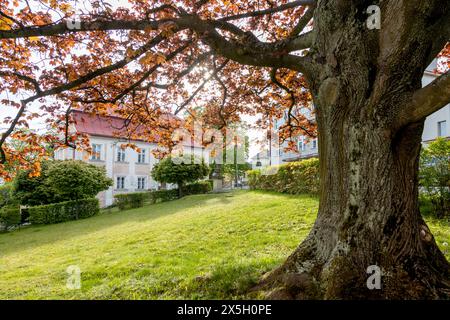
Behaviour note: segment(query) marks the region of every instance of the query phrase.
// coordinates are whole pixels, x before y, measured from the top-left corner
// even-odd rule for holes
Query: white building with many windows
[[[70,130],[78,133],[88,135],[92,148],[92,155],[85,151],[81,151],[68,148],[61,148],[55,151],[55,160],[81,160],[96,165],[105,167],[108,177],[113,178],[114,186],[98,195],[102,207],[113,204],[115,194],[152,190],[161,188],[161,185],[151,178],[151,171],[153,167],[159,160],[153,155],[152,151],[158,148],[157,144],[137,140],[131,141],[117,137],[117,128],[121,128],[124,120],[117,117],[110,117],[92,116],[81,111],[73,110],[73,116],[75,123]],[[185,146],[186,153],[193,151],[196,156],[203,156],[203,149],[199,146]],[[126,145],[131,142],[141,151],[138,152],[131,148],[122,148],[122,145]],[[205,161],[208,161],[208,157],[205,157]]]

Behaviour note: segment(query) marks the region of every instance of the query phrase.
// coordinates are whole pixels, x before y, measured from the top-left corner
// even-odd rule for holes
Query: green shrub
[[[248,172],[249,185],[251,189],[257,189],[273,191],[292,194],[318,194],[320,186],[319,175],[319,160],[315,158],[289,163],[281,165],[269,167],[264,170],[253,170]]]
[[[51,224],[87,218],[95,215],[99,213],[99,201],[95,198],[91,198],[89,199],[84,199],[64,202],[46,205],[32,207],[28,208],[29,218],[29,222],[33,224]]]
[[[3,228],[5,231],[9,229],[11,227],[19,225],[21,222],[21,217],[20,208],[17,206],[8,206],[0,209],[0,224]]]
[[[247,172],[248,180],[248,182],[250,189],[254,190],[259,188],[260,182],[261,170],[251,170]]]
[[[65,161],[43,161],[41,173],[38,177],[30,177],[28,171],[19,172],[14,181],[14,188],[13,195],[23,205],[33,206],[70,201],[81,199],[93,198],[100,192],[109,188],[113,183],[112,179],[106,176],[106,172],[105,168],[86,163],[82,161],[67,160]]]
[[[183,195],[206,194],[205,193],[211,192],[213,188],[210,181],[201,181],[189,184],[183,186]]]
[[[164,190],[152,191],[150,194],[150,201],[152,204],[160,202],[163,202],[175,200],[179,198],[179,193],[177,189],[172,189],[174,190]]]
[[[115,203],[119,209],[119,210],[123,210],[135,208],[143,207],[144,205],[145,200],[149,197],[149,194],[145,192],[137,192],[139,193],[135,193],[119,194],[114,196],[115,200]]]
[[[13,204],[15,202],[16,202],[13,197],[13,186],[10,184],[5,184],[7,185],[0,186],[0,208],[1,208],[5,206]]]
[[[430,213],[438,218],[450,217],[450,141],[442,138],[438,138],[422,150],[420,161],[420,169],[419,174],[422,197],[427,198],[429,204],[427,209]]]

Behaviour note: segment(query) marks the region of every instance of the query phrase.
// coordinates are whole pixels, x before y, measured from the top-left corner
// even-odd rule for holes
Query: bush
[[[123,210],[135,208],[143,207],[144,205],[145,200],[148,198],[149,194],[144,192],[139,192],[141,193],[135,193],[119,194],[114,196],[115,200],[115,203],[119,209],[119,210]]]
[[[0,208],[4,207],[5,206],[13,204],[15,202],[13,196],[12,191],[13,193],[13,187],[11,184],[7,184],[7,185],[0,186]]]
[[[183,192],[181,192],[185,195],[204,194],[212,191],[212,185],[210,181],[200,181],[194,183],[183,186]]]
[[[87,218],[95,215],[99,213],[99,201],[95,197],[90,199],[84,199],[64,202],[46,205],[32,207],[28,208],[29,218],[29,222],[33,224],[51,224]]]
[[[3,228],[5,231],[9,229],[11,227],[19,225],[21,222],[21,217],[20,208],[17,206],[10,206],[12,207],[7,206],[9,207],[4,207],[0,209],[0,224]]]
[[[203,159],[197,159],[193,157],[190,159],[168,157],[162,160],[153,167],[151,174],[154,179],[159,182],[177,184],[179,189],[179,196],[182,197],[183,186],[187,183],[191,183],[204,178],[209,174],[210,170],[209,165],[206,164]]]
[[[305,193],[318,195],[320,186],[319,175],[319,160],[315,158],[312,159],[305,160],[289,163],[278,166],[269,167],[262,171],[260,170],[253,170],[248,172],[249,185],[251,189],[256,189],[273,191],[292,194],[301,194]]]
[[[429,211],[438,218],[450,217],[450,142],[442,138],[438,138],[422,150],[420,161],[420,169],[419,173],[422,196],[428,199],[430,204]]]
[[[174,189],[172,190],[164,190],[152,191],[150,194],[150,201],[152,204],[160,202],[165,202],[175,200],[179,198],[179,194],[178,190]]]
[[[249,170],[251,171],[247,171],[248,181],[249,186],[251,190],[259,189],[260,187],[261,182],[260,180],[261,174],[261,170]]]
[[[113,183],[112,179],[108,178],[104,167],[100,167],[80,161],[67,160],[65,161],[56,161],[43,161],[41,173],[39,177],[30,177],[27,171],[20,172],[15,179],[14,184],[14,197],[23,205],[32,206],[91,198],[95,197],[100,192],[109,188]]]

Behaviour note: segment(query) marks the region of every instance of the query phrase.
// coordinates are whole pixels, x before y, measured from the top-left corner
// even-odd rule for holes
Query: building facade
[[[151,178],[151,171],[153,167],[159,160],[153,155],[153,151],[159,148],[157,144],[137,140],[133,141],[126,140],[117,136],[117,131],[113,128],[119,128],[124,120],[117,117],[108,117],[92,116],[80,111],[74,111],[73,115],[75,123],[70,130],[80,133],[88,135],[92,149],[92,154],[85,151],[76,150],[69,148],[61,148],[55,151],[54,158],[57,160],[80,160],[95,165],[104,167],[108,177],[113,179],[114,185],[107,190],[102,192],[97,196],[102,207],[113,205],[114,199],[114,195],[122,193],[127,193],[161,189],[162,186]],[[193,152],[196,156],[203,157],[203,148],[196,146],[192,148],[191,146],[184,147],[186,153]],[[139,152],[131,148],[121,147],[131,142],[141,151]],[[177,187],[174,185],[168,185],[164,187],[171,188]],[[208,161],[207,156],[204,161]]]

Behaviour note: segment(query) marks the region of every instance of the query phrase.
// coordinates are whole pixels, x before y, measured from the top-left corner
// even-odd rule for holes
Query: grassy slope
[[[282,262],[306,235],[314,220],[318,203],[316,199],[305,196],[292,196],[258,192],[239,192],[232,194],[191,196],[177,201],[150,206],[135,210],[105,214],[85,220],[49,226],[36,226],[8,234],[0,235],[0,298],[35,298],[50,299],[54,298],[121,299],[176,298],[201,299],[242,298],[249,287],[264,273]],[[66,268],[70,265],[79,265],[82,271],[82,290],[66,290]],[[431,227],[439,242],[450,241],[450,225],[434,222]]]

